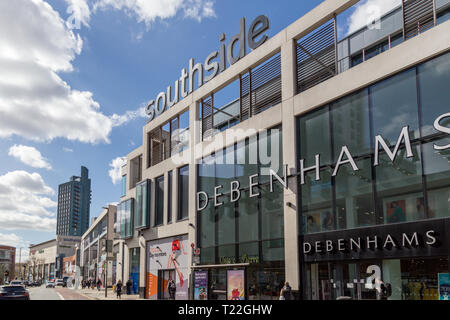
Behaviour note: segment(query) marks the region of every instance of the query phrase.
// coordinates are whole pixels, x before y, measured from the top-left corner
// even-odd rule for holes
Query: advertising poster
[[[245,298],[245,275],[244,270],[227,270],[227,300],[244,300]]]
[[[152,300],[156,300],[159,296],[167,300],[167,286],[169,278],[175,279],[176,288],[175,297],[176,300],[188,300],[189,275],[188,256],[190,248],[188,242],[187,235],[172,237],[147,242],[147,249],[148,266],[147,273],[147,288],[146,297]]]
[[[450,294],[450,274],[448,273],[439,273],[438,276],[438,284],[439,296],[439,300],[449,300]]]
[[[195,271],[194,276],[194,300],[207,300],[208,298],[208,271]]]

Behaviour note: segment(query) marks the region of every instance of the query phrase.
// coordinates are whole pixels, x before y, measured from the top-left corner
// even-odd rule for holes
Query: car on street
[[[25,288],[25,285],[23,281],[21,280],[12,280],[9,284],[9,285],[16,286],[24,286]]]
[[[21,285],[8,285],[6,286],[1,286],[0,289],[0,300],[28,300],[30,299],[28,290],[23,286]]]
[[[48,281],[46,285],[46,288],[55,288],[55,282],[53,281]]]
[[[62,279],[57,279],[55,282],[55,286],[63,286],[64,288],[64,280]]]

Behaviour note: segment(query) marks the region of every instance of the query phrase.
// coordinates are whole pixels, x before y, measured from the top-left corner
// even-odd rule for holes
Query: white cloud
[[[55,191],[51,187],[47,186],[41,176],[37,173],[29,173],[25,171],[11,171],[0,177],[0,229],[5,230],[15,230],[19,229],[49,231],[54,231],[56,226],[56,220],[53,213],[48,210],[51,208],[55,208],[58,204],[48,197],[55,195]]]
[[[69,153],[73,152],[73,149],[65,147],[63,147],[63,151],[66,152],[71,152]]]
[[[65,22],[49,4],[42,0],[15,0],[13,1],[0,1],[0,71],[0,129],[0,139],[17,135],[34,141],[48,141],[58,137],[89,143],[109,142],[108,137],[112,128],[112,122],[108,117],[101,113],[99,104],[94,100],[92,92],[75,90],[58,76],[58,72],[73,72],[72,62],[81,52],[83,43],[80,37],[67,28]]]
[[[80,28],[82,23],[84,26],[89,27],[90,16],[91,14],[90,9],[86,1],[87,0],[65,0],[68,6],[67,11],[67,13],[71,14],[71,19],[70,17],[68,23],[76,25],[77,28]],[[71,25],[68,26],[71,27]]]
[[[359,2],[355,7],[354,11],[347,20],[348,29],[347,34],[350,34],[367,25],[371,24],[375,20],[373,19],[378,19],[386,13],[390,11],[400,5],[401,5],[401,0],[368,0]]]
[[[111,168],[109,171],[109,175],[111,178],[113,184],[116,184],[121,180],[122,176],[121,171],[121,167],[126,164],[126,158],[124,157],[117,157],[111,161],[109,165]]]
[[[185,17],[195,19],[199,21],[203,18],[214,17],[216,16],[213,6],[214,2],[211,0],[153,0],[98,0],[94,5],[93,10],[95,11],[98,9],[105,10],[109,8],[116,10],[123,10],[128,14],[134,14],[136,17],[138,22],[144,22],[148,26],[157,19],[166,19],[174,17],[179,11],[183,12]]]
[[[127,111],[122,115],[113,114],[110,118],[112,122],[112,126],[115,127],[123,125],[137,118],[146,118],[147,116],[145,112],[145,107],[141,107],[136,110],[132,111]]]
[[[15,145],[9,148],[8,155],[12,156],[18,159],[22,162],[32,167],[37,168],[44,168],[51,171],[52,167],[45,158],[43,158],[41,154],[36,148],[22,145]]]

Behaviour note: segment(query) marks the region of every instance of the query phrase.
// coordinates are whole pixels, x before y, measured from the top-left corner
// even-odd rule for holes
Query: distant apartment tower
[[[58,235],[71,236],[79,236],[83,235],[89,226],[91,195],[91,181],[88,177],[88,169],[82,165],[81,170],[81,176],[72,176],[69,182],[58,185],[58,192],[57,228],[56,233]]]

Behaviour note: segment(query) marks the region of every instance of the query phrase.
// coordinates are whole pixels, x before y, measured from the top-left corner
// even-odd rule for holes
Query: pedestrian
[[[100,279],[98,279],[97,282],[97,289],[99,292],[102,284],[102,283]]]
[[[120,279],[117,283],[115,288],[118,300],[119,299],[121,299],[122,285],[122,283]]]
[[[126,289],[127,295],[130,295],[131,293],[132,282],[129,278],[126,283]]]
[[[169,299],[171,300],[175,300],[176,289],[176,285],[174,281],[171,279],[170,281],[169,279],[168,285]]]
[[[284,286],[283,287],[280,292],[280,300],[291,300],[291,294],[292,288],[290,287],[289,282],[286,281]]]

